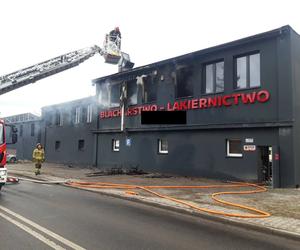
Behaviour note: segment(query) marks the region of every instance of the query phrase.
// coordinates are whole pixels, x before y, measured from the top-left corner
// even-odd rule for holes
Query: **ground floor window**
[[[112,139],[112,148],[114,152],[118,152],[120,149],[120,140],[116,139]]]
[[[242,144],[240,139],[227,139],[226,145],[227,149],[227,156],[230,157],[242,157]]]
[[[158,142],[158,153],[161,154],[168,154],[168,141],[165,139],[159,139]]]
[[[85,142],[84,140],[79,140],[78,143],[78,149],[79,151],[83,151],[84,150],[84,146]]]
[[[55,141],[55,151],[58,151],[60,149],[61,143],[60,141]]]

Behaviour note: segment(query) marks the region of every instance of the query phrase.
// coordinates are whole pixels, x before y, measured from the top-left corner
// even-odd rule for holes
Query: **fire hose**
[[[168,200],[185,206],[193,209],[193,210],[207,213],[216,215],[232,217],[247,218],[265,218],[271,216],[271,214],[253,207],[248,206],[232,202],[229,202],[220,198],[220,196],[227,195],[253,194],[256,193],[267,192],[266,188],[257,184],[250,183],[234,182],[229,183],[231,184],[219,185],[191,186],[145,186],[135,185],[121,184],[101,182],[75,182],[67,180],[65,181],[44,181],[22,178],[18,178],[9,176],[7,179],[7,183],[11,184],[15,184],[19,183],[19,180],[28,181],[36,183],[47,184],[62,184],[68,186],[80,188],[110,189],[121,189],[126,190],[125,194],[137,195],[137,193],[129,190],[142,190],[160,198]],[[244,187],[256,188],[251,190],[216,192],[211,194],[211,197],[214,201],[223,205],[229,206],[249,211],[254,213],[232,213],[201,207],[179,199],[169,196],[165,195],[153,190],[154,189],[195,189],[238,188],[246,188]]]
[[[74,187],[83,188],[110,189],[138,190],[142,190],[149,193],[153,195],[191,208],[196,211],[205,212],[211,214],[231,217],[248,218],[265,218],[271,216],[271,214],[253,207],[227,201],[220,198],[220,196],[225,195],[250,194],[265,192],[268,190],[264,187],[256,184],[248,183],[235,182],[231,182],[231,184],[221,185],[194,186],[145,186],[133,185],[121,184],[98,182],[66,182],[65,185]],[[252,190],[235,191],[219,192],[212,193],[211,198],[215,201],[223,205],[229,206],[245,210],[252,212],[253,213],[231,213],[198,206],[185,201],[162,194],[152,190],[153,189],[199,189],[222,188],[243,188],[245,187],[256,188]],[[138,194],[132,191],[127,191],[126,194]]]

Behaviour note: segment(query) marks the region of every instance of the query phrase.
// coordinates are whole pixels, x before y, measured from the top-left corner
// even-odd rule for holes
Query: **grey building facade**
[[[30,113],[24,113],[26,114],[21,114],[4,118],[6,123],[13,125],[17,128],[18,132],[18,140],[16,144],[10,144],[8,141],[7,149],[8,147],[8,152],[16,155],[18,159],[23,159],[32,160],[32,152],[38,142],[41,142],[42,125],[41,121],[41,117]],[[6,128],[7,133],[11,133],[11,130],[8,128]],[[12,138],[9,134],[6,138]]]
[[[151,172],[155,171],[190,176],[202,176],[234,180],[264,182],[277,187],[298,187],[300,183],[300,154],[297,153],[300,147],[300,37],[289,25],[278,29],[217,46],[93,80],[97,96],[42,108],[41,141],[45,145],[47,161],[70,164],[93,165],[100,168],[121,167],[136,167]],[[186,124],[142,124],[142,117],[146,111],[182,111],[186,117]],[[120,103],[124,103],[124,130],[121,132],[122,108]]]
[[[276,187],[294,187],[300,185],[300,154],[296,154],[300,147],[300,37],[291,27],[285,26],[278,29],[174,58],[93,80],[97,87],[97,96],[99,104],[98,128],[95,132],[98,142],[96,165],[100,167],[117,166],[138,166],[147,171],[156,171],[195,176],[203,176],[261,182],[266,182]],[[159,111],[186,111],[186,125],[149,125],[141,123],[141,113],[148,110]],[[120,132],[121,112],[119,98],[120,92],[127,95],[125,114],[125,132]]]
[[[95,101],[95,97],[89,97],[70,102],[49,106],[42,108],[42,115],[44,124],[44,128],[42,134],[42,141],[45,146],[46,161],[66,164],[85,165],[92,165],[92,161],[94,152],[94,137],[92,130],[96,128],[97,120],[97,107]]]

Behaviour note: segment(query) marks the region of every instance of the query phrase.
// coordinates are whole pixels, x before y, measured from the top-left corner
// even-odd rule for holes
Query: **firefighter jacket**
[[[35,150],[34,148],[33,155],[33,160],[36,162],[43,162],[45,159],[44,149],[40,149],[36,148]]]

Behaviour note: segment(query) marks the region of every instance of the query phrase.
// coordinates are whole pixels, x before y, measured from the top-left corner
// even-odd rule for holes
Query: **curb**
[[[276,236],[285,237],[293,240],[300,241],[300,234],[290,232],[270,227],[265,227],[258,225],[240,221],[235,221],[227,219],[223,217],[216,216],[208,214],[197,212],[187,210],[176,207],[169,206],[164,204],[156,203],[150,201],[138,199],[135,196],[129,197],[112,193],[103,192],[100,190],[98,191],[85,188],[70,186],[63,183],[59,183],[63,186],[66,187],[95,193],[125,200],[143,204],[150,206],[167,210],[182,214],[184,214],[204,219],[217,222],[224,224],[242,228],[245,229],[268,234]],[[44,181],[48,182],[50,181],[40,178],[33,178],[30,176],[19,174],[15,174],[36,180]],[[51,183],[54,184],[56,183]]]

